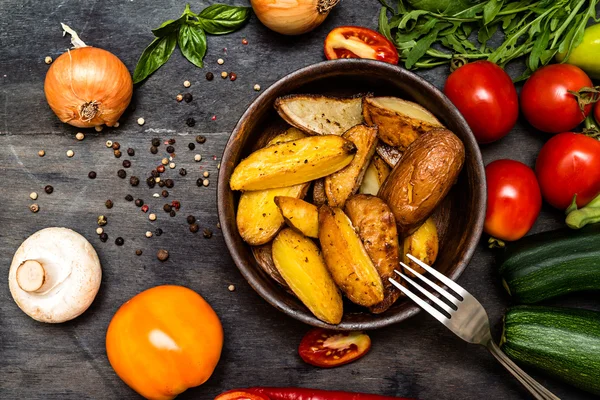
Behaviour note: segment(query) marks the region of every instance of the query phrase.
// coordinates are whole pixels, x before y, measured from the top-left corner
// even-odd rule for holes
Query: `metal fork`
[[[544,400],[561,400],[528,375],[506,356],[495,343],[491,335],[488,316],[483,306],[469,293],[456,283],[410,254],[406,254],[410,259],[460,296],[458,298],[407,265],[401,262],[402,267],[427,284],[453,305],[455,308],[451,307],[439,298],[433,295],[408,276],[399,271],[395,270],[396,273],[444,311],[449,314],[449,318],[398,282],[389,277],[391,283],[459,337],[468,342],[485,346],[496,359],[532,394],[535,399]]]

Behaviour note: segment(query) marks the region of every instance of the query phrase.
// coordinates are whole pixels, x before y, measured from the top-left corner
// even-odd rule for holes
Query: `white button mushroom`
[[[82,314],[92,303],[99,289],[102,275],[101,266],[96,252],[93,247],[83,236],[67,228],[53,227],[38,231],[25,240],[15,253],[9,272],[9,287],[14,300],[21,309],[32,318],[41,322],[58,323],[70,320]]]

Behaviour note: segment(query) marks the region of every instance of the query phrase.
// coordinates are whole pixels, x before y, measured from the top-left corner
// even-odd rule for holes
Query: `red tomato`
[[[556,208],[565,209],[570,205],[575,194],[577,195],[577,204],[579,208],[590,202],[600,191],[600,141],[581,134],[568,132],[559,134],[551,138],[542,148],[537,159],[535,169],[543,197],[546,201]]]
[[[539,69],[526,81],[521,92],[521,109],[528,122],[536,128],[544,132],[557,133],[569,131],[578,126],[587,116],[591,112],[592,104],[585,105],[583,113],[579,106],[576,96],[567,91],[577,92],[584,87],[593,87],[592,82],[583,70],[573,65],[565,64],[552,64]]]
[[[322,329],[313,329],[304,336],[299,347],[299,355],[306,363],[323,368],[331,368],[346,364],[358,359],[365,355],[369,350],[371,346],[371,341],[368,335],[358,331],[348,332],[340,332]]]
[[[448,78],[444,87],[444,92],[462,114],[469,125],[479,143],[489,143],[497,140],[508,134],[517,121],[519,109],[517,92],[509,75],[500,66],[488,61],[477,61],[465,65],[454,71]]]
[[[327,36],[324,43],[324,51],[327,59],[332,60],[342,58],[362,58],[378,60],[393,64],[397,64],[399,59],[398,53],[394,45],[386,37],[375,31],[367,28],[356,26],[343,26],[333,29]]]
[[[539,215],[542,200],[538,183],[532,169],[518,161],[505,159],[492,162],[485,167],[488,193],[486,217],[484,227],[485,232],[495,238],[507,241],[515,241],[524,236],[531,228]]]

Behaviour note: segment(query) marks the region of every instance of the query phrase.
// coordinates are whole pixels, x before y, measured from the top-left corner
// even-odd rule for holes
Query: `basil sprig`
[[[198,67],[202,67],[207,45],[206,33],[216,35],[231,33],[239,29],[250,17],[250,7],[240,7],[221,4],[214,4],[204,9],[199,14],[193,13],[188,3],[181,17],[175,20],[167,20],[159,27],[152,30],[155,38],[142,54],[139,59],[133,74],[134,83],[138,83],[144,80],[167,62],[177,45],[185,58]]]

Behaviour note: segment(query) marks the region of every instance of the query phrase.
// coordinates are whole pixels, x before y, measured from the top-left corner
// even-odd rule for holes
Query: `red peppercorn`
[[[179,201],[175,200],[173,200],[171,204],[171,206],[177,210],[177,212],[180,208],[180,206],[181,206]]]
[[[248,40],[245,38],[242,39],[242,44],[245,45],[247,45],[248,44]]]
[[[215,116],[217,115],[213,115],[211,119],[213,121],[215,121],[217,117]]]
[[[160,165],[157,167],[157,171],[160,173],[164,173],[165,172],[165,168],[164,165],[160,164],[162,165]]]
[[[148,205],[143,205],[141,208],[142,212],[147,213],[149,209]]]
[[[233,72],[232,72],[229,74],[230,78],[231,81],[235,81],[237,78],[237,74]]]

